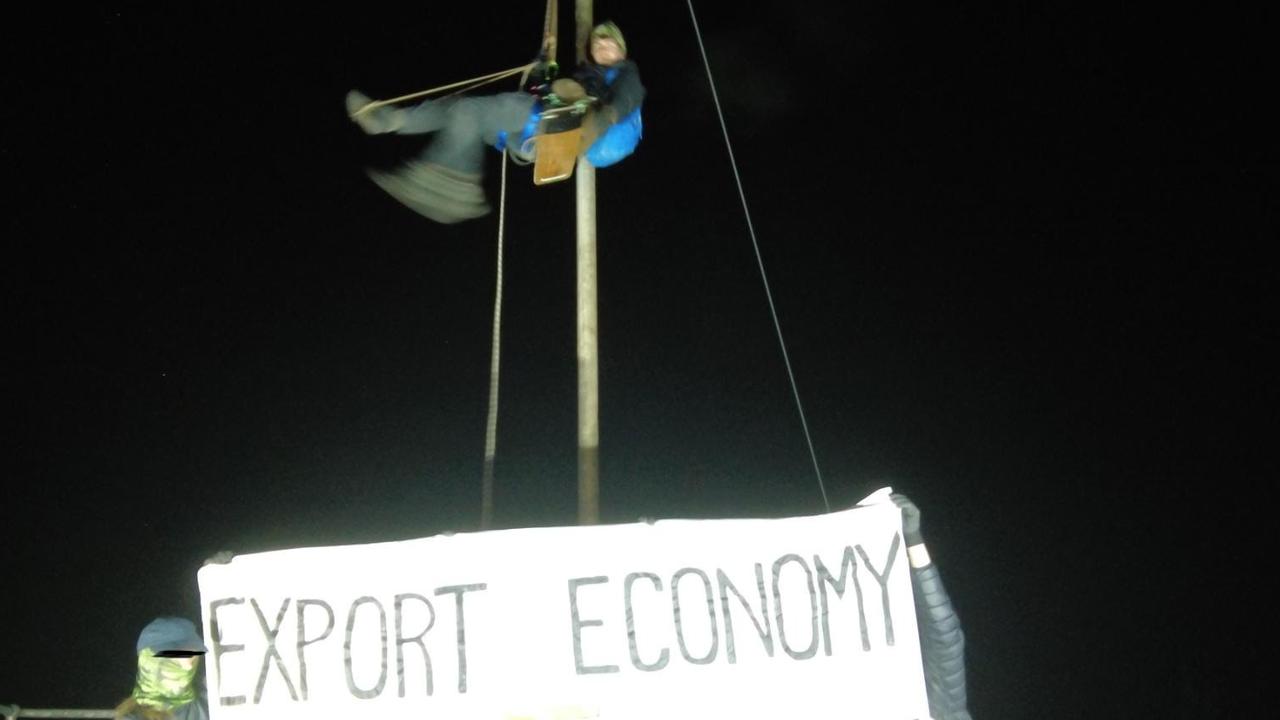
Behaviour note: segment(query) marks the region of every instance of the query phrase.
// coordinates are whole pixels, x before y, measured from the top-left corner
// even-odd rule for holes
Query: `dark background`
[[[878,3],[700,4],[698,20],[831,507],[839,509],[886,484],[912,496],[967,632],[970,704],[976,718],[1234,717],[1252,704],[1268,658],[1269,488],[1276,474],[1272,243],[1277,239],[1277,157],[1265,108],[1274,92],[1271,13],[1008,4]],[[6,443],[0,701],[31,707],[111,707],[130,691],[136,632],[156,614],[199,615],[194,572],[211,553],[392,540],[477,527],[487,389],[497,218],[438,226],[395,204],[361,170],[411,156],[423,138],[364,137],[343,113],[347,89],[391,97],[516,66],[538,50],[541,3],[248,10],[216,6],[11,13],[4,32],[3,174]],[[608,523],[647,517],[775,517],[824,511],[687,5],[680,3],[596,2],[596,18],[620,22],[648,89],[644,140],[634,157],[598,172],[602,513]],[[533,187],[530,168],[510,167],[496,510],[500,527],[576,522],[576,395],[573,183]],[[561,63],[571,64],[572,3],[563,8]],[[497,201],[499,156],[491,152],[486,186]]]

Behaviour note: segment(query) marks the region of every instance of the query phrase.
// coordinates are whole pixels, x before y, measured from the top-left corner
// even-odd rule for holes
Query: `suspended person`
[[[964,637],[959,620],[936,567],[929,556],[921,531],[920,510],[908,497],[894,493],[890,497],[902,511],[904,539],[906,543],[917,616],[927,695],[931,715],[934,720],[972,720],[968,710],[964,652]]]
[[[600,102],[587,128],[588,148],[584,154],[588,162],[598,168],[609,166],[625,158],[633,152],[642,135],[641,108],[645,94],[637,65],[628,59],[626,42],[619,28],[611,21],[595,26],[588,39],[587,61],[577,67],[573,76],[588,96],[599,98]]]
[[[371,98],[353,89],[346,97],[347,114],[368,134],[392,133],[406,135],[435,133],[419,157],[393,172],[369,171],[373,180],[396,199],[422,215],[442,223],[453,223],[481,217],[491,211],[482,186],[485,145],[508,149],[526,161],[533,159],[529,141],[534,136],[542,108],[538,90],[531,89],[480,96],[459,96],[428,100],[407,108],[384,106],[367,109]],[[645,94],[637,65],[627,57],[627,45],[620,29],[612,21],[595,25],[588,37],[584,61],[574,71],[572,81],[566,77],[543,86],[564,102],[587,104],[587,98],[596,98],[583,133],[589,144],[584,156],[594,167],[607,167],[630,155],[639,141],[642,128],[640,110]]]
[[[198,673],[200,658],[208,651],[194,624],[188,619],[176,617],[158,617],[143,628],[136,643],[137,673],[133,692],[115,710],[115,720],[209,720],[206,694]]]

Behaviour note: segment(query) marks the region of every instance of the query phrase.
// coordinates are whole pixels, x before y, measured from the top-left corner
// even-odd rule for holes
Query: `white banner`
[[[364,545],[306,548],[237,556],[229,564],[204,566],[199,572],[210,708],[213,720],[312,720],[333,717],[373,720],[513,718],[678,720],[697,718],[785,719],[864,718],[911,720],[928,718],[912,592],[899,512],[884,489],[853,509],[816,516],[766,520],[666,520],[645,524],[503,530]]]

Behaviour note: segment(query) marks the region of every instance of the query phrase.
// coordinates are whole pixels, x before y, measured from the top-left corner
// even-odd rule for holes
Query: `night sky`
[[[1267,492],[1275,477],[1275,268],[1264,249],[1278,238],[1276,148],[1264,110],[1276,84],[1261,62],[1275,42],[1265,14],[1146,12],[1128,4],[1031,10],[1024,3],[906,4],[876,1],[695,8],[830,505],[843,509],[884,484],[912,496],[968,636],[969,702],[976,718],[1229,717],[1251,705],[1275,609],[1260,609],[1271,568],[1260,549],[1275,536]],[[478,527],[498,217],[439,226],[394,203],[362,173],[412,156],[425,138],[365,137],[344,115],[347,89],[389,98],[528,62],[540,43],[543,4],[533,2],[251,10],[215,5],[11,15],[3,32],[4,313],[5,479],[0,701],[31,707],[112,707],[131,689],[135,634],[156,614],[199,615],[195,572],[209,554],[404,539]],[[607,523],[646,517],[784,517],[825,511],[686,4],[597,1],[595,17],[620,23],[647,87],[644,140],[634,157],[598,172],[602,516]],[[573,182],[535,188],[530,167],[509,166],[496,512],[499,527],[576,523],[576,392]],[[572,3],[563,4],[561,64],[572,64]],[[496,204],[501,156],[490,152],[486,187]]]

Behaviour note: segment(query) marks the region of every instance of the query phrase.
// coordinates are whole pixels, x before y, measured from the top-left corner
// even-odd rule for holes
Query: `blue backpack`
[[[594,167],[601,168],[614,164],[628,156],[634,151],[642,136],[642,123],[640,107],[636,107],[633,111],[606,130],[587,150],[585,157]],[[605,75],[606,84],[612,84],[619,71],[615,68],[610,68]]]
[[[590,146],[585,154],[586,159],[595,167],[600,168],[614,164],[633,153],[641,138],[643,129],[641,111],[638,107],[618,122],[610,127]]]

